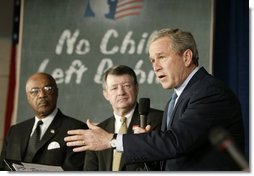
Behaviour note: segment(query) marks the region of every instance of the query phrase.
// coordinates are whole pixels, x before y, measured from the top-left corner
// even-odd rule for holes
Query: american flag
[[[117,2],[115,14],[115,20],[117,20],[128,16],[132,16],[139,15],[141,10],[143,6],[143,1],[145,0],[118,0]]]

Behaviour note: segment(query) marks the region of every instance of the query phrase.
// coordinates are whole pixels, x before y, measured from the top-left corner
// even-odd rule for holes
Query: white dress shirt
[[[36,115],[35,118],[35,122],[31,133],[30,135],[31,137],[34,132],[36,127],[39,120],[42,120],[43,124],[39,127],[41,127],[41,133],[40,140],[45,133],[47,129],[53,120],[58,111],[58,110],[56,107],[53,112],[44,118],[43,119],[39,119]]]

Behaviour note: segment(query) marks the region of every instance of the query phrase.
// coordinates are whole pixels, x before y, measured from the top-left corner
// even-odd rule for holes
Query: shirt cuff
[[[122,134],[118,134],[116,138],[116,150],[119,152],[123,152],[123,139],[122,141],[123,135]]]

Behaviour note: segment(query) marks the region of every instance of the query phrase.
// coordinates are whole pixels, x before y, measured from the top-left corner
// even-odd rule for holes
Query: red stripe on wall
[[[8,91],[7,100],[6,104],[5,119],[4,133],[4,137],[6,136],[9,129],[11,125],[11,121],[14,108],[15,93],[16,79],[16,48],[15,43],[12,47],[11,52],[11,58],[9,70],[9,74]]]

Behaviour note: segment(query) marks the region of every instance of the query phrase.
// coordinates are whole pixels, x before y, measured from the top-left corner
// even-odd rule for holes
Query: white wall
[[[8,89],[9,68],[10,59],[11,47],[12,22],[13,10],[13,0],[0,0],[0,30],[0,149],[1,151],[2,147],[5,119],[5,113],[7,97]]]

